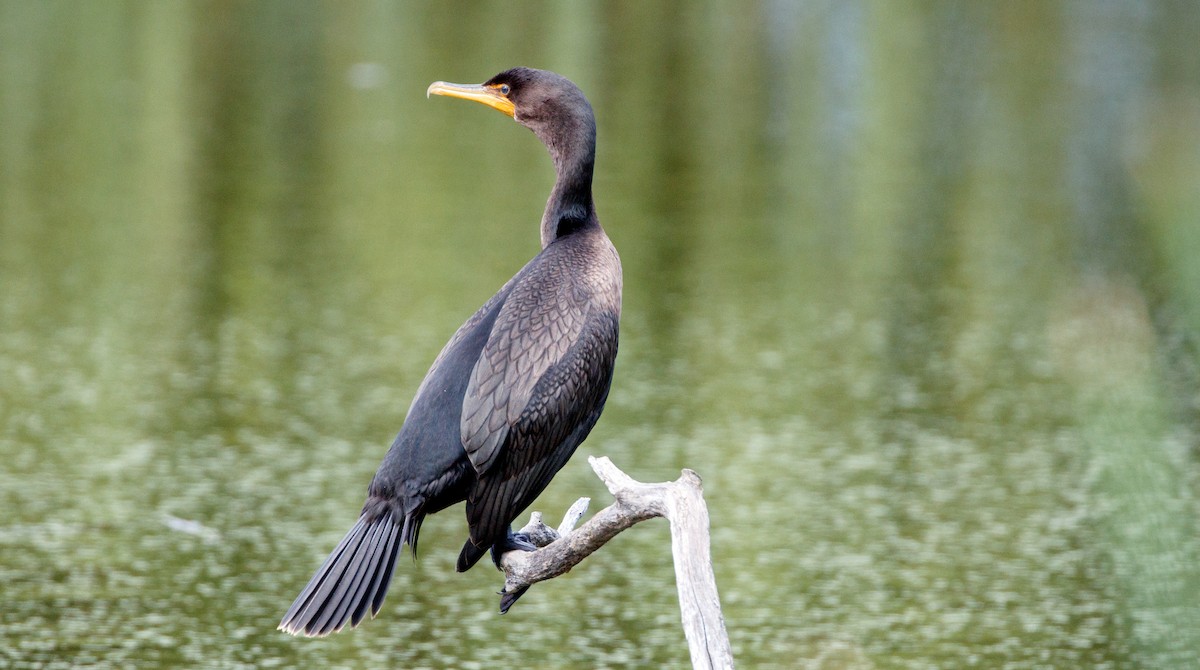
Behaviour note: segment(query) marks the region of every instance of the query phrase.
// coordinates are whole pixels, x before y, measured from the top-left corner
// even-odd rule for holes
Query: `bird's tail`
[[[418,532],[423,516],[420,512],[403,514],[402,520],[387,500],[373,498],[367,502],[358,521],[340,542],[296,599],[277,628],[294,635],[323,636],[341,630],[345,625],[356,626],[369,611],[373,618],[383,602],[402,543],[407,543],[415,550]]]

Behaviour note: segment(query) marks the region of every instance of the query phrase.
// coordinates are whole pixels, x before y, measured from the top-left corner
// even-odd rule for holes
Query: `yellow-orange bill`
[[[443,96],[454,97],[479,102],[502,112],[511,117],[515,114],[514,104],[495,87],[487,86],[480,84],[470,85],[456,84],[439,81],[430,85],[427,90],[427,97],[434,94]]]

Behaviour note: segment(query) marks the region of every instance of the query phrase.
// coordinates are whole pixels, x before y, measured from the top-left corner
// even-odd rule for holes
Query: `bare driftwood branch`
[[[589,500],[582,497],[569,509],[557,531],[544,525],[539,512],[533,513],[530,523],[522,530],[539,549],[531,552],[513,551],[504,554],[500,563],[506,575],[500,610],[505,612],[532,584],[564,574],[619,533],[643,520],[665,516],[670,524],[675,571],[682,619],[694,668],[733,668],[733,660],[720,606],[709,550],[709,520],[699,476],[686,468],[676,482],[642,483],[634,480],[620,470],[606,457],[589,457],[589,463],[615,499],[614,503],[598,512],[578,529],[573,527],[586,511]]]

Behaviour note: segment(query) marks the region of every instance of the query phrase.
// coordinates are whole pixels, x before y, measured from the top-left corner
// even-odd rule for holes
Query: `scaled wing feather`
[[[496,462],[509,431],[524,411],[539,379],[562,358],[583,329],[587,308],[586,297],[568,282],[554,281],[554,265],[547,264],[539,267],[514,286],[497,318],[490,337],[473,369],[464,399],[461,424],[462,440],[469,459],[477,473],[483,474]]]

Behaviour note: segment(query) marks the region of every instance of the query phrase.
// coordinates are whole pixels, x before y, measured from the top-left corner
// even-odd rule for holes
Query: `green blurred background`
[[[486,566],[458,576],[452,566],[465,527],[458,507],[425,523],[420,561],[402,560],[380,618],[326,640],[294,639],[274,630],[281,614],[355,517],[369,481],[431,360],[458,324],[538,250],[537,221],[554,176],[544,150],[525,129],[477,105],[423,95],[432,80],[477,82],[518,63],[560,71],[581,85],[598,113],[597,208],[625,263],[625,307],[616,380],[605,417],[535,507],[555,517],[577,496],[610,499],[581,456],[606,455],[641,481],[673,479],[684,466],[703,475],[712,521],[714,564],[736,658],[743,668],[1197,668],[1200,640],[1200,8],[1192,1],[403,3],[367,2],[0,2],[0,666],[16,668],[686,667],[665,522],[649,522],[624,534],[567,576],[536,587],[505,617],[496,615],[499,575]]]

